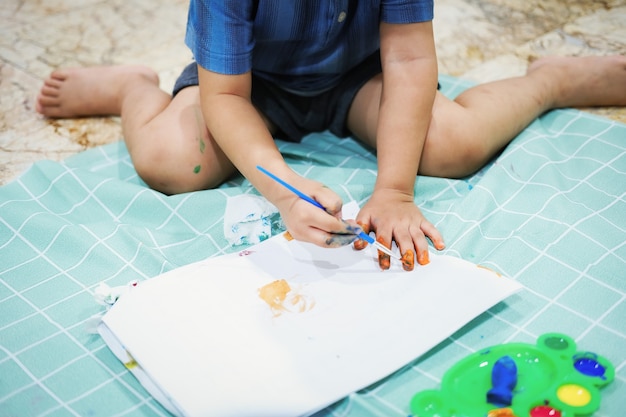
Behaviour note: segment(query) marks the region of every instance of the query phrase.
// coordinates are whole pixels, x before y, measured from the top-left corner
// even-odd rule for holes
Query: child
[[[439,250],[445,246],[440,232],[426,220],[414,202],[415,174],[461,178],[478,170],[540,114],[557,107],[626,105],[626,57],[543,58],[531,64],[526,75],[471,88],[452,101],[437,92],[437,63],[432,31],[433,0],[304,0],[280,2],[191,0],[186,40],[197,62],[186,68],[176,84],[173,97],[159,89],[156,72],[144,67],[132,66],[65,69],[51,73],[37,98],[37,112],[53,118],[99,115],[121,115],[125,140],[137,172],[149,186],[165,193],[176,193],[215,187],[239,170],[267,199],[277,206],[289,231],[297,239],[331,247],[352,243],[358,227],[340,220],[342,202],[334,192],[315,181],[298,176],[286,165],[273,140],[273,135],[298,142],[306,133],[328,129],[338,136],[352,135],[377,150],[378,176],[370,199],[360,211],[357,222],[363,229],[375,231],[378,240],[388,245],[394,240],[407,260],[416,257],[419,264],[428,263],[428,237]],[[257,170],[258,163],[327,207],[325,212],[304,201]]]

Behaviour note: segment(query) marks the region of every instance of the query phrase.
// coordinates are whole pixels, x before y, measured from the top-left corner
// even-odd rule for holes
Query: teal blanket
[[[417,177],[415,202],[446,237],[447,253],[487,267],[521,282],[526,289],[481,315],[429,353],[386,379],[324,410],[319,416],[408,416],[410,398],[419,391],[437,387],[445,371],[465,356],[490,346],[513,341],[533,343],[540,334],[559,331],[574,338],[580,348],[604,355],[617,369],[615,381],[601,392],[602,404],[597,416],[613,417],[624,413],[626,391],[626,125],[571,109],[549,112],[526,128],[502,153],[477,174],[461,180]],[[0,188],[0,416],[157,416],[168,415],[112,354],[98,336],[87,332],[93,316],[103,313],[103,307],[94,301],[93,290],[101,283],[116,286],[151,277],[191,262],[243,249],[231,246],[224,235],[224,213],[228,196],[257,192],[241,176],[213,190],[168,196],[149,190],[137,176],[123,142],[88,150],[61,163],[41,160],[16,180]],[[320,180],[341,195],[344,201],[356,200],[361,205],[367,200],[377,172],[373,152],[351,139],[340,140],[327,133],[309,135],[300,145],[277,141],[289,164],[302,175]],[[452,97],[469,86],[468,82],[441,76],[442,91]],[[454,307],[441,300],[441,314]]]

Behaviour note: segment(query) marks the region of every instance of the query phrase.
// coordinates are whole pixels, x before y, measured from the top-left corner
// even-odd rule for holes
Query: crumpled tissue
[[[117,301],[121,297],[130,291],[138,285],[138,281],[134,280],[125,285],[112,287],[103,282],[96,287],[93,294],[94,298],[97,303],[106,307],[106,311],[98,313],[90,317],[84,324],[86,332],[90,334],[98,334],[98,327],[101,322],[104,315]]]
[[[229,243],[233,246],[239,245],[256,244],[282,231],[284,228],[278,209],[272,204],[264,198],[256,195],[245,194],[229,197],[227,200],[224,218],[224,234]]]

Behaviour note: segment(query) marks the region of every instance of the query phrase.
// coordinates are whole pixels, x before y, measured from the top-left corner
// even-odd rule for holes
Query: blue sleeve
[[[423,22],[433,20],[434,14],[434,0],[381,0],[381,21],[388,23],[394,23],[398,24]]]
[[[252,62],[252,51],[254,47],[253,32],[253,15],[255,8],[253,0],[191,0],[189,10],[185,41],[186,45],[190,48],[198,64],[204,68],[211,71],[224,74],[240,74],[251,70]]]

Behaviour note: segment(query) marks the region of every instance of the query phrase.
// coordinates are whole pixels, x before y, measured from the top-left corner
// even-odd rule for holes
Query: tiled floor
[[[36,160],[45,159],[59,160],[90,147],[119,140],[122,134],[117,118],[103,118],[55,121],[43,119],[33,111],[34,98],[43,80],[52,69],[67,66],[127,63],[141,63],[149,65],[159,72],[163,89],[169,90],[179,72],[192,56],[183,43],[188,0],[1,0],[0,5],[0,185],[10,181]],[[529,60],[548,54],[569,55],[626,53],[626,0],[436,0],[435,28],[441,72],[482,82],[523,73]],[[626,122],[626,108],[592,110],[597,113]]]

